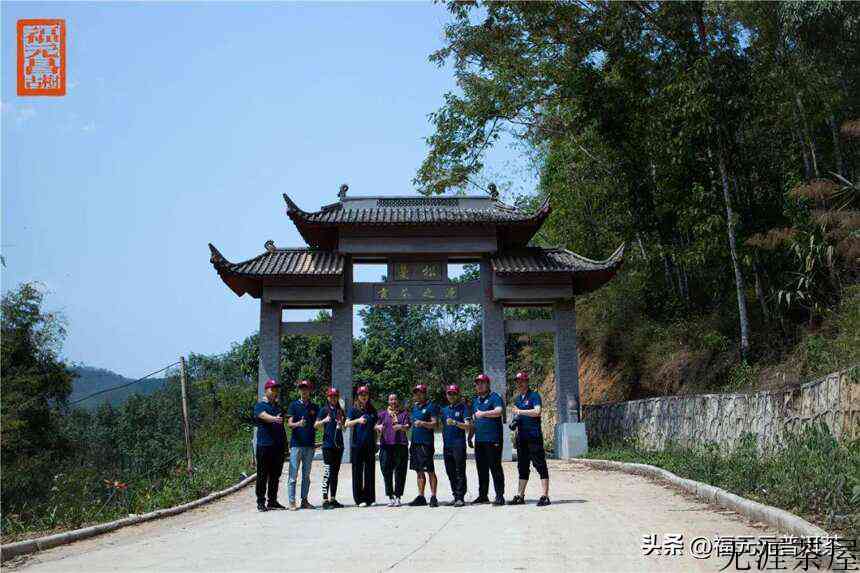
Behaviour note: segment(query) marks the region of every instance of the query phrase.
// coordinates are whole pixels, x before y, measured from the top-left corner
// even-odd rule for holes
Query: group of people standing
[[[344,507],[337,500],[338,477],[345,447],[343,429],[350,428],[350,452],[353,498],[357,506],[368,507],[376,502],[375,461],[377,449],[389,507],[401,506],[408,467],[416,472],[418,495],[408,505],[438,507],[438,483],[434,461],[434,435],[438,425],[442,427],[444,465],[453,496],[452,506],[464,507],[467,490],[466,467],[467,445],[474,448],[478,477],[478,494],[471,504],[491,503],[488,496],[491,475],[495,493],[493,505],[505,505],[505,482],[502,464],[504,405],[501,397],[490,389],[490,378],[483,373],[475,377],[475,396],[470,406],[464,399],[457,384],[445,387],[446,404],[441,408],[428,399],[428,387],[421,383],[414,387],[411,411],[404,408],[396,394],[388,395],[387,408],[379,412],[371,402],[369,386],[358,387],[354,404],[345,413],[337,388],[328,388],[326,404],[320,409],[310,401],[311,385],[306,379],[297,384],[300,397],[289,405],[285,415],[278,402],[279,384],[271,379],[264,385],[265,397],[255,406],[254,417],[257,427],[257,470],[256,493],[258,510],[287,509],[278,502],[277,493],[285,455],[285,426],[291,429],[288,485],[289,509],[316,509],[308,500],[311,468],[314,456],[316,428],[322,427],[323,470],[321,484],[323,510]],[[516,374],[517,392],[510,428],[516,431],[519,481],[518,493],[507,503],[514,505],[525,504],[525,492],[531,464],[541,477],[542,493],[537,506],[549,505],[548,489],[549,485],[541,425],[541,397],[528,387],[528,376],[524,371]],[[296,502],[296,488],[301,470],[300,503]],[[428,484],[430,497],[428,502],[426,495]]]

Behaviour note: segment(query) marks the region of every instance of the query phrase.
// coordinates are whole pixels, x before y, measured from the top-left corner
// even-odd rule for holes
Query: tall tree
[[[73,373],[58,355],[66,333],[61,317],[43,309],[44,292],[35,283],[26,283],[2,296],[2,337],[0,341],[0,366],[2,370],[2,457],[5,476],[13,476],[9,481],[4,479],[3,502],[29,492],[35,495],[51,486],[43,477],[49,473],[52,461],[65,457],[64,441],[58,429],[59,409],[65,402],[72,390]]]
[[[623,240],[638,246],[626,269],[642,274],[647,313],[664,321],[685,313],[724,308],[733,299],[739,354],[746,358],[754,338],[744,274],[754,271],[759,299],[771,295],[763,290],[766,274],[776,286],[791,269],[784,257],[762,257],[748,251],[746,238],[765,229],[784,227],[795,215],[784,194],[802,179],[828,163],[852,170],[857,161],[833,135],[833,118],[853,117],[857,108],[857,75],[843,64],[857,60],[860,4],[827,4],[823,9],[809,9],[809,3],[629,2],[580,1],[553,3],[449,3],[453,21],[445,30],[445,46],[430,57],[434,62],[452,62],[460,91],[446,94],[443,106],[431,116],[435,129],[427,141],[430,149],[414,180],[428,194],[472,186],[487,150],[505,132],[531,146],[541,168],[539,195],[551,194],[555,212],[536,241],[566,245],[589,256],[603,256]]]

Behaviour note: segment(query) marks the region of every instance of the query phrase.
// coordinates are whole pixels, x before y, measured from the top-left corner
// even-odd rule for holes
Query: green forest
[[[444,44],[430,60],[454,66],[459,90],[445,95],[444,105],[430,116],[435,131],[428,139],[429,152],[414,181],[427,195],[487,188],[484,160],[490,147],[509,140],[525,153],[539,175],[538,193],[516,198],[518,204],[536,206],[549,196],[554,211],[535,240],[541,246],[561,246],[598,260],[625,242],[625,268],[607,287],[577,302],[581,357],[599,373],[583,401],[599,402],[663,394],[777,386],[798,382],[859,360],[860,352],[860,263],[860,4],[852,2],[620,2],[614,3],[575,1],[551,3],[448,3],[453,21],[444,30]],[[510,188],[510,182],[498,180],[499,189]]]

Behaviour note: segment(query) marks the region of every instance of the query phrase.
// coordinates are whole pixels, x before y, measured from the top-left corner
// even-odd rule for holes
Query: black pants
[[[488,495],[489,485],[489,474],[492,473],[494,487],[497,497],[504,496],[504,476],[501,463],[502,451],[502,443],[480,442],[475,443],[475,459],[478,473],[479,483],[479,497],[485,497]]]
[[[351,448],[352,483],[353,495],[356,504],[367,503],[371,504],[375,503],[375,459],[374,450],[371,445],[366,447]]]
[[[530,472],[530,461],[538,473],[541,479],[548,479],[548,471],[545,456],[545,451],[542,437],[538,438],[522,438],[518,437],[516,444],[517,448],[518,468],[519,480],[528,480]]]
[[[323,474],[321,482],[321,493],[323,499],[336,499],[339,472],[344,451],[342,448],[322,448],[323,458]]]
[[[444,447],[443,452],[443,457],[446,471],[452,490],[454,500],[464,500],[467,491],[466,472],[466,447],[464,446]]]
[[[285,448],[283,444],[279,445],[257,446],[256,451],[257,468],[256,489],[256,494],[258,505],[267,501],[270,503],[277,501],[278,486],[284,463]]]
[[[402,497],[405,485],[408,466],[408,447],[404,444],[382,444],[379,455],[381,470],[384,478],[385,490],[386,497]]]

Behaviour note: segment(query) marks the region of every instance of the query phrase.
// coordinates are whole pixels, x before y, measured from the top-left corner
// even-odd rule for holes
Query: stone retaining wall
[[[695,446],[711,442],[731,449],[745,433],[755,434],[761,452],[782,444],[781,435],[787,431],[794,431],[818,421],[825,423],[836,437],[843,440],[860,438],[860,364],[828,375],[818,380],[788,389],[747,394],[713,394],[689,396],[671,396],[608,404],[583,406],[582,413],[590,444],[621,438],[638,440],[640,447],[662,450],[670,441],[682,446]]]

